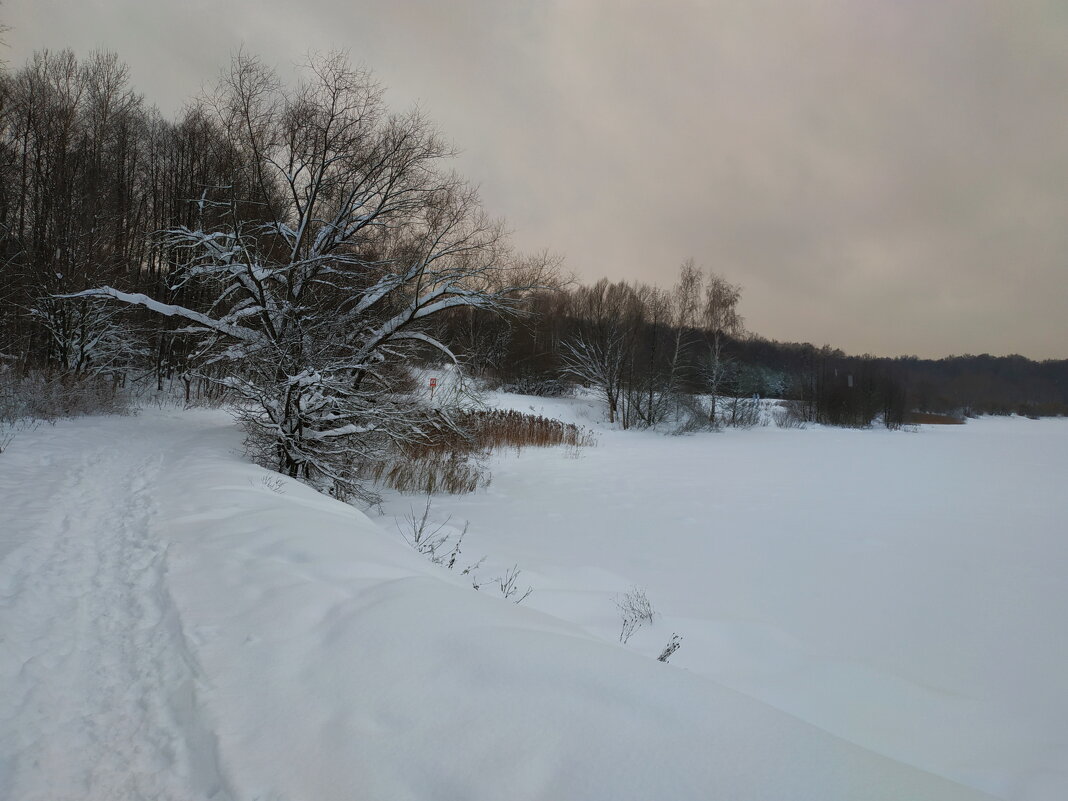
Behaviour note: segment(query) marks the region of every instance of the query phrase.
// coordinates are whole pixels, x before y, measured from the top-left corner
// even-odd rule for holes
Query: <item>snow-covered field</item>
[[[493,460],[493,483],[484,494],[436,499],[435,516],[470,523],[464,546],[469,555],[488,554],[489,576],[516,562],[535,591],[524,604],[570,620],[608,639],[618,636],[620,619],[611,600],[635,585],[645,589],[660,617],[630,640],[629,648],[655,656],[675,631],[685,638],[672,663],[755,697],[867,748],[1007,798],[1068,799],[1068,581],[1068,502],[1068,421],[986,418],[961,426],[924,426],[920,432],[756,429],[681,437],[604,430],[596,404],[505,396],[498,404],[599,427],[600,445],[571,460],[560,452],[530,450]],[[403,516],[413,501],[393,495],[385,510]]]
[[[559,449],[496,456],[492,486],[474,495],[434,499],[431,517],[468,530],[460,563],[486,556],[475,593],[467,576],[432,565],[405,544],[394,522],[423,500],[391,494],[371,517],[242,461],[239,434],[220,411],[146,411],[134,418],[88,418],[21,433],[0,458],[0,799],[226,799],[286,801],[345,799],[979,799],[984,795],[1042,801],[1068,798],[1068,663],[1063,486],[1068,485],[1068,421],[986,420],[914,432],[759,429],[682,437],[607,430],[585,403],[502,396],[496,401],[597,426],[599,443],[576,458]],[[659,615],[621,647],[615,599],[635,585],[644,589]],[[516,563],[534,593],[519,607],[495,595],[490,580]],[[668,666],[654,659],[674,631],[684,640]]]

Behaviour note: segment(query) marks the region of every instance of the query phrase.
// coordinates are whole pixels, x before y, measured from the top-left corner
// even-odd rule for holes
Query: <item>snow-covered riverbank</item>
[[[556,450],[500,457],[488,492],[435,501],[434,513],[471,523],[464,554],[490,556],[482,571],[518,563],[535,592],[521,607],[471,588],[468,578],[431,565],[401,542],[392,520],[419,499],[391,497],[384,516],[368,516],[242,461],[239,435],[223,412],[152,411],[136,417],[82,419],[21,433],[0,461],[0,797],[16,799],[649,799],[973,799],[982,794],[869,750],[954,732],[958,741],[927,749],[946,764],[985,736],[988,772],[954,776],[1017,798],[1054,798],[1067,692],[1049,661],[1058,659],[1063,545],[1047,529],[1059,502],[1042,482],[1063,478],[1063,454],[1023,435],[1015,456],[987,423],[932,434],[764,430],[683,438],[601,432],[601,443],[575,460]],[[972,486],[973,513],[937,504],[934,482],[960,461],[977,461],[986,448],[995,461],[1024,460],[1034,469],[1016,485]],[[613,595],[641,584],[662,616],[621,648]],[[918,470],[906,498],[873,507],[874,489],[892,473],[871,466],[889,452]],[[1017,529],[997,540],[999,499],[1015,498]],[[669,666],[651,659],[674,630],[686,639]],[[873,462],[821,464],[821,455],[869,454]],[[1012,724],[1012,730],[975,731],[989,724]],[[1040,697],[1049,716],[1030,716]]]

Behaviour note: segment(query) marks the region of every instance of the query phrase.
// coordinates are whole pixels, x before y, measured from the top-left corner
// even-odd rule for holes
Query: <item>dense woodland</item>
[[[626,428],[653,426],[682,414],[691,427],[752,423],[748,398],[789,399],[793,419],[853,426],[908,423],[911,413],[1052,415],[1068,413],[1068,360],[1036,362],[1021,357],[963,356],[936,360],[850,356],[829,347],[767,341],[743,328],[740,287],[687,261],[669,288],[600,280],[591,286],[565,281],[551,259],[519,255],[509,246],[500,223],[483,213],[476,194],[449,166],[452,151],[428,121],[415,112],[390,113],[373,78],[332,55],[309,64],[299,85],[288,86],[255,58],[241,53],[209,95],[190,101],[176,119],[166,119],[132,87],[127,69],[114,53],[95,53],[84,59],[65,51],[43,52],[0,76],[0,363],[8,383],[29,380],[162,389],[178,383],[190,398],[224,394],[243,400],[252,446],[286,472],[345,484],[346,465],[453,424],[446,412],[427,410],[406,366],[423,361],[454,361],[490,384],[533,393],[562,393],[579,384],[596,390],[611,420]]]

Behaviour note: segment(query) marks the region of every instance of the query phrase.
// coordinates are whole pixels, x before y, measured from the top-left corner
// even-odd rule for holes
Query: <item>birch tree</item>
[[[704,303],[700,310],[702,326],[705,330],[707,350],[701,369],[702,379],[711,396],[709,423],[717,425],[717,400],[729,375],[731,364],[724,351],[726,337],[739,336],[744,329],[742,317],[738,313],[737,308],[741,295],[741,287],[731,283],[718,274],[710,273],[704,281]]]

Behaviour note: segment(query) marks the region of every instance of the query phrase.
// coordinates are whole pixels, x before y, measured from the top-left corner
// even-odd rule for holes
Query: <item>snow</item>
[[[240,435],[223,412],[150,410],[132,418],[87,418],[20,433],[0,461],[0,798],[11,799],[527,799],[980,799],[967,782],[1007,798],[1044,799],[1064,796],[1064,638],[1060,636],[1065,546],[1055,535],[1068,426],[1058,422],[994,421],[920,433],[758,430],[682,437],[606,430],[577,460],[556,449],[498,456],[491,488],[475,495],[436,499],[432,514],[456,527],[470,521],[463,557],[487,554],[484,580],[517,563],[535,592],[520,606],[470,587],[469,577],[430,564],[402,541],[393,521],[421,499],[393,495],[375,519],[242,460]],[[662,616],[621,647],[613,596],[641,585]],[[581,402],[509,397],[500,401],[596,423],[597,411]],[[654,659],[675,630],[684,638],[669,666]]]
[[[599,445],[570,460],[560,452],[531,450],[492,459],[493,484],[482,494],[435,499],[434,516],[470,526],[464,541],[466,555],[488,554],[488,576],[516,562],[534,591],[525,605],[567,619],[606,639],[618,636],[621,622],[612,601],[633,586],[644,588],[660,616],[627,645],[654,658],[676,631],[684,638],[672,663],[750,695],[866,748],[1005,798],[1054,800],[1068,797],[1068,638],[1060,613],[1068,603],[1063,488],[1068,485],[1068,421],[1013,418],[972,420],[965,426],[925,426],[919,433],[830,429],[782,430],[773,427],[680,437],[609,430],[596,402],[501,395],[493,403],[598,428]],[[389,518],[405,513],[413,500],[392,494],[384,507]]]

